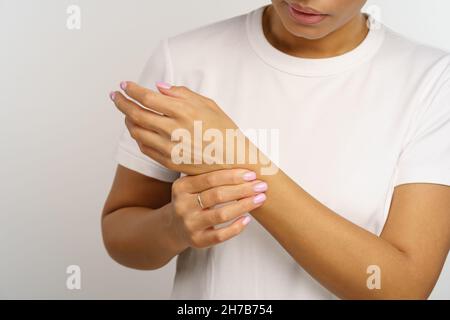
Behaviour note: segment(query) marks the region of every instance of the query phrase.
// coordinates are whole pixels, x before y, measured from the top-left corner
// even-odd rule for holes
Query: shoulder
[[[167,53],[174,70],[175,74],[181,75],[185,73],[199,68],[203,69],[208,68],[208,70],[214,69],[219,63],[230,59],[232,53],[239,54],[240,50],[246,45],[247,41],[246,23],[249,13],[239,15],[198,27],[176,35],[166,38],[166,45]]]
[[[236,16],[208,24],[190,30],[168,38],[168,42],[171,50],[173,52],[180,49],[188,50],[192,49],[193,50],[203,47],[211,47],[219,45],[224,45],[228,41],[233,41],[245,31],[245,23],[248,14],[242,14],[237,16]]]
[[[436,69],[432,71],[442,72],[449,68],[450,60],[450,54],[447,50],[421,42],[399,33],[384,25],[385,32],[384,49],[388,54],[384,57],[388,57],[392,62],[397,63],[401,66],[407,65],[411,71],[424,71]]]

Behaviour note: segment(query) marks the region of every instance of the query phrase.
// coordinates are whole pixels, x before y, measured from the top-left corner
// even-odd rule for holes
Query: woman
[[[450,246],[450,56],[445,52],[416,43],[371,20],[361,12],[364,0],[272,0],[272,4],[254,10],[246,14],[212,24],[163,40],[150,58],[138,84],[130,81],[121,83],[121,89],[110,94],[118,109],[126,115],[126,128],[120,142],[116,176],[103,212],[102,225],[105,245],[113,260],[132,268],[152,270],[166,265],[173,257],[178,256],[172,298],[197,299],[315,299],[344,298],[379,299],[402,298],[423,299],[429,296],[439,276]],[[201,123],[200,133],[212,129],[226,137],[226,130],[251,128],[276,129],[274,143],[278,151],[272,157],[256,138],[247,137],[244,149],[245,161],[201,161],[178,161],[173,150],[180,147],[172,138],[177,129],[192,133],[182,145],[195,147],[196,121]],[[261,148],[257,162],[248,161],[256,146]],[[263,175],[268,160],[277,170]],[[200,146],[189,159],[205,151],[208,146]],[[211,156],[217,160],[228,150]]]

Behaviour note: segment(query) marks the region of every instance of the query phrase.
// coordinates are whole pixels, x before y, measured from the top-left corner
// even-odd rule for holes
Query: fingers
[[[127,95],[144,106],[152,110],[153,110],[173,118],[176,113],[176,109],[180,102],[176,99],[151,90],[141,86],[133,82],[129,81],[130,82],[122,82],[121,87]]]
[[[228,226],[216,229],[212,229],[206,230],[202,236],[207,247],[211,246],[216,245],[223,242],[228,240],[240,234],[245,228],[245,227],[251,220],[250,216],[246,216],[238,219]]]
[[[158,151],[150,147],[144,145],[140,143],[138,143],[140,149],[142,153],[146,155],[164,166],[170,169],[171,167],[171,163],[170,159],[163,155]]]
[[[221,186],[206,190],[200,193],[201,198],[204,208],[209,208],[219,204],[241,199],[248,197],[253,196],[259,193],[266,191],[268,187],[267,183],[257,180],[256,181],[250,182],[245,183],[237,185],[229,185]]]
[[[196,92],[195,92],[184,86],[173,86],[163,82],[157,82],[156,85],[159,91],[165,95],[168,96],[181,99],[191,99],[199,101],[200,100],[205,100],[203,101],[211,100],[206,97]]]
[[[213,188],[220,186],[229,185],[236,185],[255,180],[257,175],[253,172],[243,169],[227,169],[225,170],[220,170],[194,176],[185,176],[181,182],[183,184],[185,191],[193,194],[197,193]]]
[[[197,217],[195,224],[196,228],[201,229],[205,229],[217,225],[228,222],[241,216],[259,207],[263,204],[266,199],[266,195],[264,193],[260,193],[260,194],[242,199],[231,203],[221,207],[198,212]]]
[[[146,110],[141,107],[136,103],[128,99],[122,94],[119,92],[115,92],[112,96],[114,102],[117,108],[130,120],[134,123],[143,128],[151,130],[170,136],[174,126],[173,122],[170,118],[163,116],[157,114],[151,111]]]
[[[227,240],[239,234],[245,227],[244,220],[247,224],[249,219],[242,216],[261,206],[266,199],[265,190],[267,190],[267,184],[256,179],[256,173],[243,169],[228,169],[195,176],[189,176],[178,179],[172,184],[172,196],[175,213],[182,218],[184,228],[191,246],[198,248],[208,247]],[[226,203],[221,207],[201,210],[197,197],[197,192],[208,187],[212,187],[201,192],[203,205],[210,206],[220,203]],[[229,225],[217,229],[214,227],[231,221]]]
[[[145,129],[135,124],[126,117],[125,122],[127,127],[130,133],[131,137],[139,143],[144,145],[159,152],[159,153],[167,158],[171,158],[171,152],[173,144],[170,140],[162,136],[158,133],[151,130]]]

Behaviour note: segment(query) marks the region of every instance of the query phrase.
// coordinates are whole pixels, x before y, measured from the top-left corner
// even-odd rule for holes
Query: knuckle
[[[245,226],[241,223],[234,225],[232,230],[233,236],[237,235],[243,231],[244,227]]]
[[[134,127],[134,124],[129,114],[127,115],[126,115],[124,120],[125,124],[129,131]]]
[[[168,156],[162,156],[161,160],[160,161],[161,164],[168,169],[173,169],[173,171],[176,167],[170,156],[170,155]]]
[[[215,209],[215,214],[214,212],[215,217],[214,217],[216,222],[219,223],[228,221],[227,220],[227,218],[228,216],[226,212],[223,208],[218,208],[220,209]]]
[[[215,233],[214,237],[214,241],[220,243],[220,242],[224,242],[226,239],[225,234],[221,232],[216,232],[218,233]]]
[[[164,125],[157,129],[161,132],[161,133],[170,137],[171,137],[176,128],[175,129],[175,125],[169,122],[165,125]]]
[[[216,177],[217,176],[213,173],[211,174],[207,174],[205,177],[205,181],[208,187],[211,187],[215,185]]]
[[[136,128],[134,130],[134,139],[137,141],[141,141],[142,139],[142,131],[140,129]]]
[[[165,143],[162,149],[162,152],[165,157],[171,158],[172,152],[172,145],[171,143],[167,143],[166,145]]]
[[[213,190],[213,197],[216,203],[221,203],[225,201],[225,197],[223,191],[221,189],[217,188]]]
[[[134,108],[130,110],[128,114],[130,120],[133,122],[138,124],[140,122],[141,116],[140,111],[135,108]]]
[[[217,224],[218,224],[218,222],[215,211],[217,209],[209,209],[209,211],[207,215],[205,215],[205,223],[206,221],[208,225],[213,226]]]
[[[139,150],[142,152],[140,153],[146,154],[147,150],[145,146],[146,145],[144,145],[141,143],[137,141],[137,146],[138,144]]]
[[[150,158],[155,158],[154,154],[154,150],[148,147],[144,144],[140,144],[140,149],[142,153],[146,155]]]
[[[137,129],[133,126],[132,126],[127,130],[129,130],[130,136],[135,140],[139,140],[139,133]]]
[[[175,180],[172,184],[172,192],[174,195],[178,195],[184,191],[184,182],[183,178],[182,178]]]
[[[242,183],[242,179],[241,175],[240,175],[236,173],[232,173],[232,177],[231,179],[233,184],[237,185]]]
[[[149,107],[152,105],[154,97],[153,93],[149,92],[145,93],[142,99],[142,103],[145,105]]]
[[[197,234],[191,234],[189,238],[190,243],[192,247],[197,248],[201,248],[203,246],[202,243],[201,239],[199,238]]]
[[[237,210],[242,214],[252,211],[255,207],[255,205],[253,201],[253,197],[249,197],[249,198],[239,200],[237,204]]]
[[[236,226],[238,225],[235,226],[234,225],[230,231],[230,236],[228,237],[232,238],[238,236],[243,230],[244,229],[240,226]]]

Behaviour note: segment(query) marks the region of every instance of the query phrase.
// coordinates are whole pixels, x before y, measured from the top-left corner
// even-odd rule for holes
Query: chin
[[[329,30],[324,30],[324,28],[320,28],[314,27],[315,28],[307,27],[296,26],[294,27],[286,26],[286,29],[293,35],[297,37],[304,38],[310,40],[318,40],[324,38],[332,32]]]
[[[292,35],[310,40],[317,40],[323,38],[332,33],[333,29],[330,23],[330,17],[327,19],[316,25],[301,25],[296,23],[292,21],[288,14],[283,13],[280,16],[282,23],[287,31],[292,34]]]

